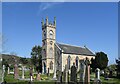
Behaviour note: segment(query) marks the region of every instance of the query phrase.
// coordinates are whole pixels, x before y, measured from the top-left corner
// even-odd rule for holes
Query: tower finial
[[[42,22],[41,23],[43,27],[44,24],[44,19],[42,17]]]
[[[48,25],[48,16],[46,16],[46,25]]]
[[[54,26],[56,26],[56,17],[54,17]]]

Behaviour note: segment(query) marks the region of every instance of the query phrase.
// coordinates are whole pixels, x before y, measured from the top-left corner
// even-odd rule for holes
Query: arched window
[[[51,47],[49,51],[50,53],[50,58],[54,57],[53,56],[53,48]]]
[[[51,60],[50,65],[50,69],[53,70],[53,62]]]
[[[70,55],[69,57],[68,55],[68,69],[70,69],[71,59]]]
[[[52,40],[53,37],[53,32],[54,31],[50,30],[49,35]]]
[[[78,65],[79,59],[77,55],[76,60],[76,66],[78,69]]]

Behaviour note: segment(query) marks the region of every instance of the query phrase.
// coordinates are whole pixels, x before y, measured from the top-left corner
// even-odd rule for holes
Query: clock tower
[[[48,73],[53,73],[54,69],[54,52],[55,54],[54,48],[54,44],[56,40],[56,17],[54,17],[54,19],[53,23],[48,21],[48,17],[46,17],[45,22],[44,24],[44,20],[43,18],[41,23],[42,25],[42,72],[45,73],[50,72]]]

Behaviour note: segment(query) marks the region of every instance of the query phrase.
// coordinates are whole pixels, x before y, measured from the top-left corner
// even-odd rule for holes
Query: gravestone
[[[63,74],[64,78],[63,76],[64,80],[64,82],[66,82],[67,84],[68,80],[68,68],[66,64],[65,67]]]
[[[30,81],[33,81],[33,68],[30,67]]]
[[[15,64],[14,67],[14,79],[18,79],[19,77],[19,72],[17,64]]]
[[[4,82],[4,78],[5,70],[5,65],[3,65],[2,68],[2,81],[0,82]]]
[[[8,65],[7,69],[8,68],[7,72],[8,72],[9,75],[10,73],[10,69]]]
[[[100,80],[100,69],[98,67],[95,71],[95,77]]]
[[[24,76],[24,66],[22,66],[22,79],[26,78]]]
[[[85,65],[84,60],[80,60],[80,82],[84,83],[85,73]]]
[[[75,63],[73,63],[73,66],[71,68],[71,72],[70,81],[75,82],[77,82],[77,72],[76,74],[77,70],[75,66]]]
[[[86,67],[85,68],[85,84],[89,84],[90,82],[90,60],[89,62],[88,58],[86,58],[85,63]]]
[[[48,67],[48,71],[47,76],[50,76],[49,69]]]
[[[37,76],[36,80],[37,78],[37,80],[41,80],[40,73],[38,73]]]
[[[100,75],[100,69],[98,67],[95,71],[95,77],[94,84],[101,84]]]

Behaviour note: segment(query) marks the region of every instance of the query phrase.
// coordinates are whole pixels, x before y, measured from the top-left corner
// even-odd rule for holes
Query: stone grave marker
[[[24,76],[24,66],[22,66],[22,79],[26,78]]]
[[[8,74],[10,74],[10,70],[9,66],[7,67],[8,71],[7,69]]]
[[[76,74],[77,70],[75,66],[75,63],[73,63],[73,66],[71,68],[71,72],[70,81],[75,82],[77,82],[77,72]]]
[[[14,66],[14,79],[18,79],[19,78],[19,74],[18,65],[16,63]]]
[[[89,62],[88,58],[86,58],[85,63],[86,66],[85,71],[85,84],[90,84],[90,60]]]
[[[63,74],[64,78],[64,82],[68,82],[68,68],[66,64],[65,66],[64,73]]]
[[[48,67],[48,71],[47,76],[50,76],[50,72]]]
[[[98,67],[95,71],[95,78],[100,80],[100,69]]]
[[[85,65],[84,60],[80,60],[80,82],[84,83],[85,73]]]
[[[41,80],[40,73],[38,73],[37,76],[36,80],[37,78],[37,80]]]
[[[98,67],[95,71],[95,77],[94,84],[101,84],[100,75],[100,69]]]
[[[33,81],[33,68],[30,67],[30,81]]]

